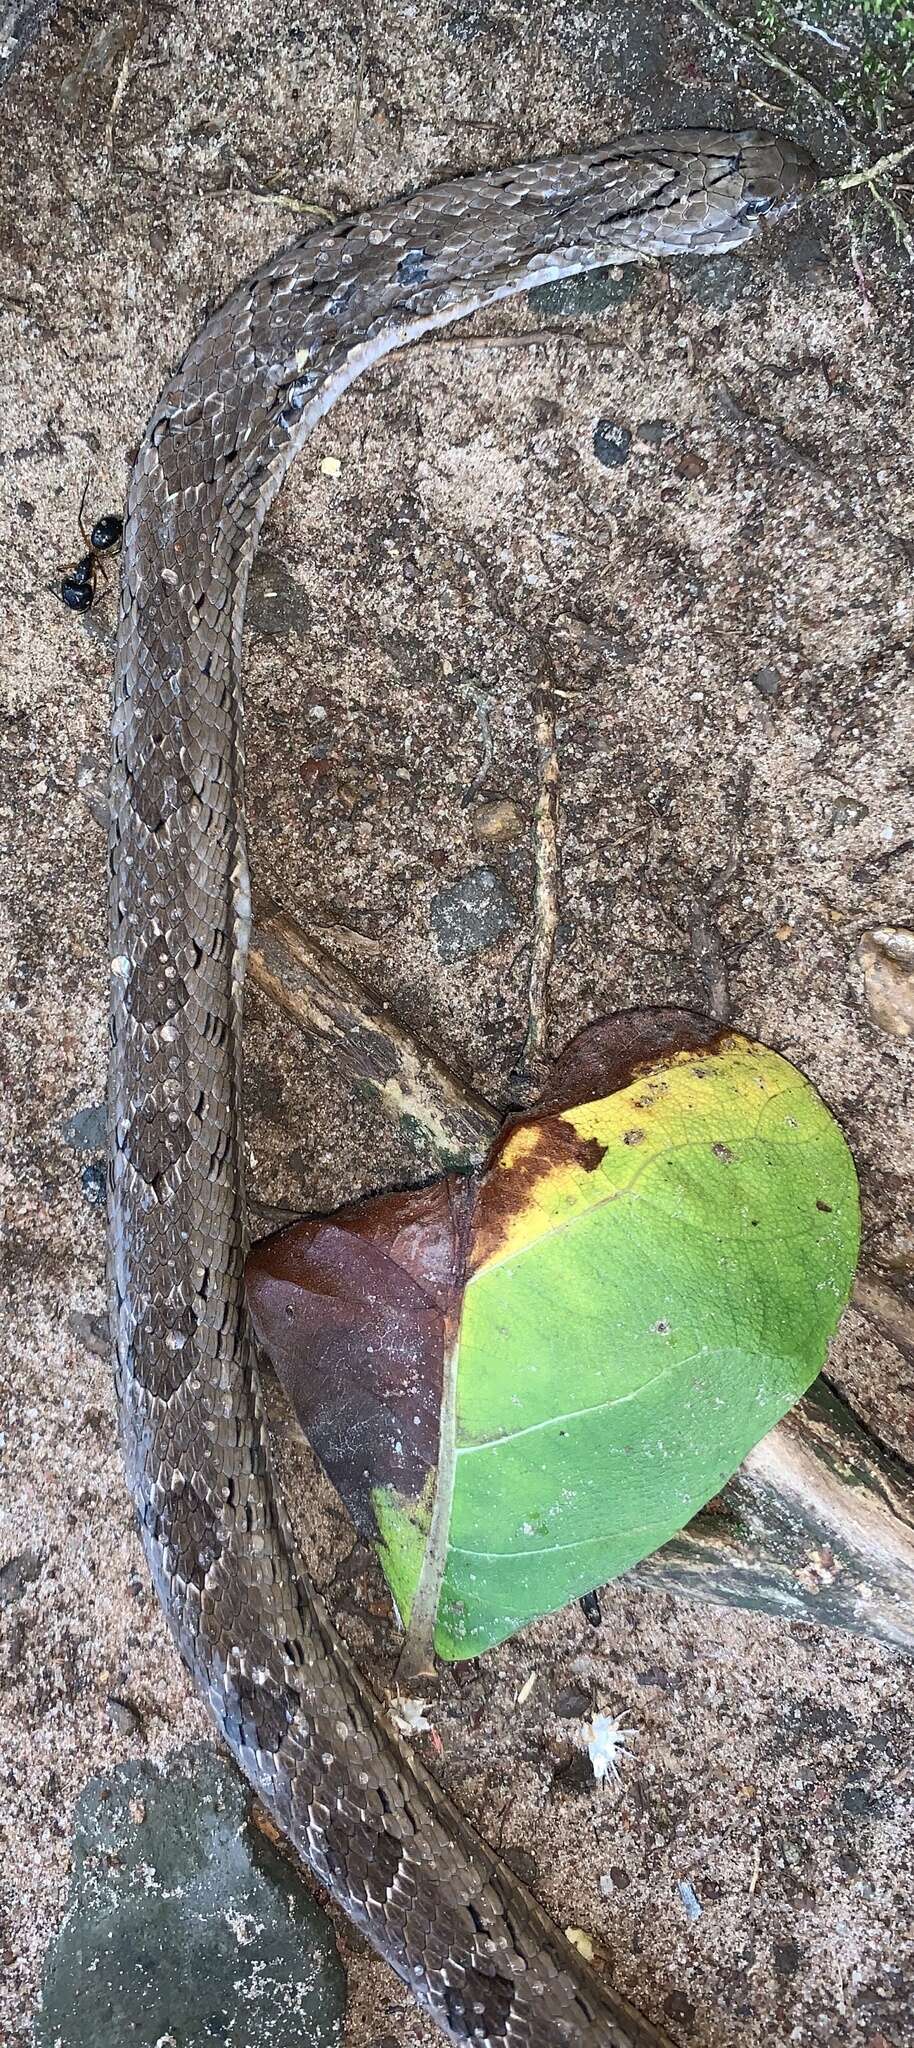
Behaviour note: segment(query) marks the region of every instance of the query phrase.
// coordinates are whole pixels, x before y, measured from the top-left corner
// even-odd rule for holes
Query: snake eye
[[[755,195],[748,198],[744,203],[742,209],[743,216],[750,219],[759,217],[769,211],[773,203],[770,196]]]

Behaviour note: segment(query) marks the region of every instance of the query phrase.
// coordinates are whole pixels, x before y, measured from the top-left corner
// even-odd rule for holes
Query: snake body
[[[247,578],[263,519],[290,462],[339,393],[388,350],[502,297],[578,271],[650,256],[732,249],[811,181],[801,150],[760,136],[688,132],[622,140],[588,153],[441,185],[317,233],[271,257],[208,321],[156,405],[132,472],[126,520],[114,690],[111,831],[112,975],[109,1155],[112,1290],[117,1390],[128,1479],[153,1580],[178,1646],[222,1734],[268,1810],[334,1896],[453,2041],[503,2048],[654,2048],[664,2038],[600,1981],[400,1743],[336,1634],[296,1552],[268,1470],[256,1364],[244,1306],[245,1229],[240,1090],[241,999],[250,913],[243,810],[242,629]]]

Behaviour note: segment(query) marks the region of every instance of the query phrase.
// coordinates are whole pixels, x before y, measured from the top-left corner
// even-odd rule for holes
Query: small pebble
[[[751,684],[763,699],[770,701],[776,698],[782,686],[782,679],[777,670],[771,667],[761,667],[750,676]]]
[[[128,1702],[109,1695],[106,1704],[109,1720],[116,1733],[124,1737],[138,1736],[142,1723],[138,1711]]]
[[[23,1597],[28,1587],[39,1578],[44,1559],[37,1551],[24,1550],[5,1562],[0,1568],[0,1609],[10,1606]]]
[[[840,830],[853,829],[865,820],[870,815],[869,806],[860,800],[848,795],[842,795],[836,801],[832,809],[828,830],[831,834]]]
[[[606,419],[601,419],[596,422],[593,432],[593,445],[595,454],[602,465],[609,468],[622,466],[628,461],[632,439],[631,431],[622,424]]]
[[[104,1208],[106,1200],[106,1179],[105,1168],[102,1162],[96,1161],[84,1166],[80,1178],[81,1187],[88,1201],[93,1207]]]
[[[673,424],[661,418],[643,420],[636,425],[634,433],[637,442],[658,448],[674,431]]]
[[[858,958],[863,969],[865,998],[871,1019],[878,1029],[903,1040],[914,1035],[914,930],[902,927],[880,927],[864,932],[858,946]]]
[[[677,1890],[685,1911],[687,1920],[691,1923],[696,1921],[701,1917],[702,1909],[700,1904],[691,1884],[687,1881],[677,1881]]]
[[[489,868],[477,868],[437,893],[431,904],[430,916],[438,957],[445,964],[473,957],[495,943],[517,924],[514,908],[497,875]]]
[[[108,1357],[111,1346],[108,1317],[102,1314],[92,1315],[82,1310],[70,1310],[68,1318],[68,1326],[73,1335],[94,1355],[100,1357]]]
[[[65,1144],[77,1150],[97,1152],[104,1147],[106,1134],[106,1108],[104,1102],[85,1106],[66,1119],[61,1128],[61,1135]]]
[[[479,805],[473,813],[472,824],[474,835],[481,843],[497,846],[504,846],[516,843],[524,834],[524,820],[518,806],[508,798],[496,798]]]

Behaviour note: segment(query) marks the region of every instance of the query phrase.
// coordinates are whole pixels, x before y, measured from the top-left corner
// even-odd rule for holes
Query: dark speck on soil
[[[801,1951],[796,1941],[788,1940],[783,1942],[775,1943],[773,1950],[773,1962],[776,1973],[783,1978],[794,1977],[801,1963]]]
[[[558,1717],[566,1719],[583,1719],[591,1713],[593,1703],[590,1693],[577,1686],[570,1686],[559,1692],[554,1701],[554,1711]]]
[[[558,1766],[555,1773],[555,1788],[564,1795],[584,1795],[591,1800],[594,1792],[594,1771],[588,1755],[582,1751],[575,1751],[569,1758]]]
[[[794,282],[811,286],[828,270],[828,254],[819,237],[809,231],[800,229],[785,239],[784,260],[785,269]]]
[[[140,1732],[143,1725],[138,1710],[127,1701],[112,1696],[107,1699],[107,1712],[110,1723],[115,1732],[124,1737],[137,1736]]]
[[[678,1991],[672,1991],[665,1999],[663,2009],[666,2016],[678,2025],[685,2028],[689,2028],[693,2025],[695,2017],[695,2008],[686,1996]]]
[[[246,609],[246,624],[253,633],[275,637],[286,635],[304,636],[310,629],[311,607],[305,592],[277,557],[261,549],[256,557],[251,576]]]

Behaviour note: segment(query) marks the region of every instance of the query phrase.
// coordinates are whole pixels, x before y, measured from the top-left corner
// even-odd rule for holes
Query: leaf
[[[843,1136],[810,1084],[779,1054],[682,1011],[650,1011],[607,1020],[580,1034],[557,1063],[540,1107],[501,1132],[480,1175],[366,1203],[284,1232],[252,1252],[247,1281],[252,1317],[317,1452],[364,1532],[372,1534],[394,1597],[416,1643],[447,1658],[471,1656],[628,1568],[672,1537],[724,1484],[752,1448],[814,1380],[851,1288],[859,1234],[856,1174]]]

